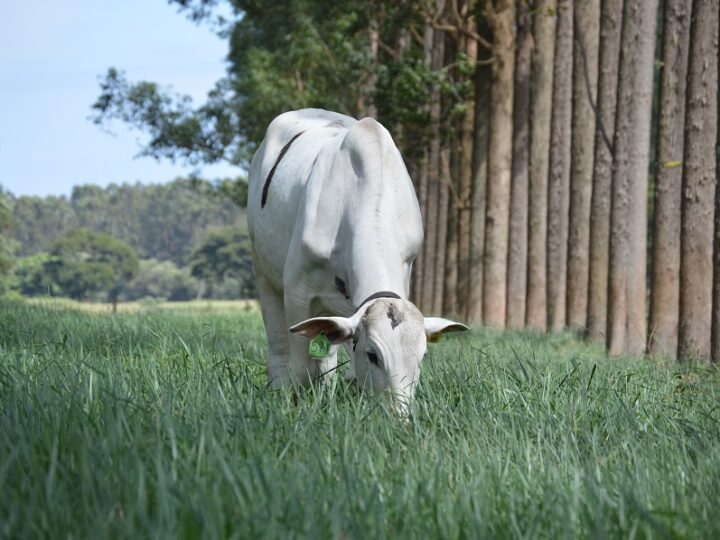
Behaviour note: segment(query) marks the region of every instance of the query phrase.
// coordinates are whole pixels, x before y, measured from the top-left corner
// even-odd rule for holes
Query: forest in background
[[[606,344],[610,354],[665,353],[685,359],[720,359],[720,249],[714,249],[716,226],[718,91],[718,0],[396,0],[291,0],[270,3],[253,0],[171,0],[184,13],[229,41],[227,74],[200,104],[150,81],[131,82],[119,68],[109,68],[93,108],[94,121],[102,126],[119,120],[147,134],[143,155],[195,164],[222,161],[245,167],[271,119],[283,111],[305,107],[322,107],[358,117],[375,116],[391,131],[414,180],[424,219],[425,243],[414,267],[412,297],[425,314],[446,314],[491,327],[559,331],[567,327]]]
[[[166,184],[144,185],[138,183],[106,186],[86,185],[74,187],[70,196],[15,196],[4,193],[5,204],[9,217],[9,235],[16,258],[13,275],[7,287],[29,296],[55,294],[81,299],[104,300],[119,276],[104,276],[108,269],[86,264],[81,271],[74,267],[69,280],[86,284],[79,288],[62,285],[62,279],[53,268],[53,257],[66,256],[72,251],[74,260],[81,251],[88,252],[87,258],[97,262],[113,253],[113,265],[127,258],[116,253],[118,242],[129,248],[130,266],[134,268],[122,281],[116,295],[118,300],[185,300],[205,296],[213,298],[236,298],[254,295],[245,213],[240,205],[245,202],[233,200],[222,185],[196,179],[177,179]],[[102,236],[90,235],[88,231]]]
[[[168,260],[179,266],[188,266],[192,249],[209,227],[238,226],[245,227],[244,211],[226,197],[217,193],[209,182],[195,179],[177,179],[166,184],[145,185],[138,183],[106,186],[88,185],[75,186],[69,198],[62,196],[9,196],[14,223],[11,237],[19,243],[18,256],[25,256],[47,250],[52,241],[62,234],[74,228],[82,227],[113,236],[133,247],[141,258],[152,258],[163,261]]]

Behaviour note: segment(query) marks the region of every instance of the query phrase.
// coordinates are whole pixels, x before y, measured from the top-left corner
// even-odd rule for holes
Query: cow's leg
[[[288,330],[283,302],[283,293],[276,291],[262,274],[258,271],[257,280],[257,286],[268,343],[268,351],[267,364],[268,380],[271,388],[276,389],[291,385],[291,380],[289,365],[289,355],[290,349],[288,339]]]
[[[318,377],[322,383],[330,382],[337,372],[337,356],[340,345],[335,345],[331,347],[329,355],[323,359],[314,359],[318,367],[319,372]]]

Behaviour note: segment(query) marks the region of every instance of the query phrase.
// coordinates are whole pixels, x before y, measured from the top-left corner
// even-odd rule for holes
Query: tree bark
[[[610,211],[613,152],[611,145],[614,137],[620,43],[622,23],[623,0],[602,0],[599,72],[597,107],[598,114],[595,132],[593,176],[593,189],[591,201],[587,332],[588,339],[605,342],[607,335],[607,329]]]
[[[506,294],[509,206],[512,151],[512,122],[515,33],[515,4],[513,0],[494,0],[493,11],[488,16],[493,35],[493,53],[492,80],[490,106],[490,120],[485,245],[484,257],[483,316],[484,323],[497,328],[504,328],[506,316]]]
[[[475,114],[475,92],[471,90],[465,100],[465,110],[463,114],[460,128],[460,151],[458,203],[459,207],[458,220],[458,282],[457,286],[458,314],[466,320],[469,316],[471,259],[472,211],[473,155],[474,133],[473,125]],[[465,39],[464,49],[470,63],[475,65],[477,60],[477,42],[473,39]],[[470,18],[470,29],[475,31],[474,18]]]
[[[436,313],[435,308],[435,290],[436,272],[438,257],[437,245],[438,231],[438,218],[440,187],[440,132],[441,98],[439,89],[433,89],[430,99],[429,121],[431,137],[428,151],[427,170],[427,180],[428,186],[427,193],[426,224],[424,246],[424,261],[422,291],[422,300],[423,310]],[[441,70],[444,60],[444,48],[445,36],[444,32],[437,30],[432,30],[432,44],[430,58],[430,66],[433,71]],[[440,12],[444,7],[444,0],[436,0],[436,9]]]
[[[527,282],[528,210],[529,145],[530,99],[530,77],[533,48],[533,38],[531,30],[532,21],[529,4],[521,1],[518,5],[517,42],[517,49],[514,80],[512,173],[510,212],[506,323],[509,328],[519,328],[525,326]]]
[[[424,240],[427,232],[427,209],[428,187],[427,149],[423,148],[417,157],[412,177],[416,188],[423,226]],[[425,268],[424,251],[424,241],[422,246],[413,264],[411,288],[411,299],[421,311],[424,311],[422,290],[423,286],[423,273]],[[432,41],[432,28],[428,25],[424,28],[423,45],[424,65],[429,66],[431,61]],[[401,31],[398,40],[398,48],[403,56],[410,47],[409,31]]]
[[[461,187],[461,176],[460,172],[462,131],[463,125],[462,116],[447,113],[444,128],[445,184],[447,191],[447,215],[445,221],[446,230],[445,239],[445,258],[443,271],[442,310],[444,316],[458,317],[458,302],[457,291],[458,283],[459,239],[458,235],[460,204],[459,194]],[[464,36],[456,35],[446,41],[445,50],[446,65],[452,65],[458,57],[458,51],[464,51]],[[459,80],[461,76],[457,69],[453,68],[450,73],[453,80]],[[444,107],[449,111],[454,107],[455,101],[449,101]],[[465,5],[458,7],[464,13]],[[458,25],[463,24],[458,20]]]
[[[655,172],[654,225],[652,258],[652,273],[649,350],[653,353],[674,356],[677,351],[679,308],[680,243],[681,217],[681,194],[687,70],[689,50],[690,20],[690,3],[686,0],[665,0],[663,31],[661,88],[660,93],[660,116],[658,128],[657,157]]]
[[[718,161],[716,161],[716,183],[715,206],[715,228],[714,253],[713,305],[711,337],[711,359],[715,364],[720,363],[720,76],[719,74],[718,85],[718,108],[716,119],[718,130],[716,134],[716,140]],[[720,67],[720,49],[718,52],[718,64]]]
[[[694,358],[707,361],[710,356],[713,271],[713,231],[714,203],[716,187],[716,155],[718,88],[718,0],[693,0],[686,111],[683,180],[680,285],[680,314],[678,356],[682,361]]]
[[[449,183],[451,182],[449,149],[443,137],[442,142],[442,147],[440,151],[440,176],[438,184],[438,208],[437,229],[435,271],[435,278],[433,298],[433,313],[442,314],[443,308],[445,277],[445,266],[448,226],[449,204]],[[441,134],[446,131],[441,128]]]
[[[626,0],[624,8],[614,147],[611,223],[608,324],[609,328],[609,353],[616,355],[623,353],[642,354],[645,349],[645,296],[648,164],[650,148],[651,111],[657,0]]]
[[[428,229],[428,152],[424,149],[419,169],[418,189],[419,203],[422,219],[424,235],[423,245],[413,265],[412,300],[421,311],[425,311],[426,307],[423,293],[424,277],[426,267],[425,250],[427,241]]]
[[[590,220],[594,155],[595,113],[593,109],[597,96],[600,8],[599,0],[586,0],[576,3],[574,20],[575,24],[573,57],[572,138],[570,188],[570,206],[568,240],[567,295],[567,324],[572,328],[585,330],[587,319],[589,268]]]
[[[528,274],[526,323],[529,328],[545,331],[547,324],[547,269],[546,265],[547,233],[547,196],[552,100],[553,77],[556,25],[556,0],[539,0],[534,17],[533,30],[535,43],[532,62],[530,111],[532,120],[530,128],[529,206],[528,229]]]
[[[428,255],[429,229],[429,211],[428,207],[430,194],[429,179],[429,158],[430,154],[428,146],[424,144],[420,165],[419,189],[419,201],[422,218],[424,235],[422,247],[414,264],[415,282],[415,288],[414,301],[423,313],[429,309],[426,281],[429,270]],[[432,69],[432,56],[434,31],[428,23],[424,28],[423,43],[424,64],[428,68]]]
[[[444,268],[443,304],[442,313],[446,316],[457,316],[458,254],[458,230],[459,200],[457,196],[459,188],[459,165],[460,157],[459,142],[450,128],[447,134],[449,144],[446,152],[449,156],[448,181],[451,185],[449,192],[449,197],[447,219],[447,227]],[[459,123],[454,121],[455,126]]]
[[[549,327],[555,332],[562,330],[566,323],[566,294],[569,188],[571,157],[572,77],[573,25],[573,2],[569,0],[559,0],[554,70],[552,110],[552,123],[548,193],[547,271],[548,278],[547,293]]]
[[[489,128],[489,110],[491,78],[491,69],[484,65],[479,65],[476,69],[474,81],[475,91],[474,139],[473,144],[472,167],[473,172],[471,202],[471,229],[469,298],[467,312],[467,320],[472,323],[478,325],[482,324],[482,298],[484,267],[485,212],[486,204],[487,171]]]
[[[374,98],[373,94],[377,85],[378,78],[377,71],[379,40],[379,32],[377,20],[373,17],[370,21],[368,33],[369,53],[373,66],[373,70],[369,75],[366,88],[366,96],[367,104],[365,110],[365,115],[373,118],[377,117],[377,108],[374,102]]]

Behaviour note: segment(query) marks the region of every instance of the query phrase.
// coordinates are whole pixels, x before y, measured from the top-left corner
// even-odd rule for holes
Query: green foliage
[[[188,264],[191,249],[208,227],[229,225],[244,221],[244,214],[236,204],[244,205],[247,198],[247,185],[244,179],[224,179],[215,184],[195,178],[181,179],[165,184],[146,185],[136,184],[110,185],[104,188],[92,185],[76,186],[69,200],[64,197],[19,197],[12,199],[15,226],[11,234],[20,244],[20,255],[25,256],[48,250],[52,240],[74,228],[82,227],[110,235],[132,246],[141,257],[169,260],[180,266]]]
[[[150,297],[178,300],[194,298],[199,294],[212,298],[233,298],[255,294],[246,242],[238,244],[244,263],[236,268],[226,265],[225,270],[206,276],[211,281],[209,290],[196,278],[191,276],[188,267],[193,247],[198,245],[212,227],[235,225],[241,230],[245,230],[245,217],[241,209],[247,203],[247,182],[243,179],[226,178],[213,183],[197,178],[190,178],[157,185],[110,185],[104,188],[93,185],[75,186],[69,200],[64,197],[10,197],[15,225],[12,233],[21,245],[20,254],[25,255],[15,273],[13,288],[29,296],[50,294],[55,295],[67,294],[77,298],[96,298],[99,292],[114,291],[111,297],[121,292],[107,284],[116,280],[108,268],[93,261],[84,261],[82,269],[61,264],[58,258],[47,253],[60,237],[78,227],[109,235],[128,244],[148,261],[142,263],[139,275],[126,284],[121,298],[128,300]]]
[[[365,14],[356,2],[344,0],[332,3],[314,0],[294,0],[286,2],[233,1],[233,7],[244,15],[234,22],[230,35],[230,42],[228,86],[232,93],[230,105],[240,120],[238,132],[246,151],[245,160],[262,138],[269,123],[280,112],[305,107],[319,107],[351,114],[357,110],[362,80],[367,77],[369,59],[365,53]]]
[[[226,178],[215,182],[212,186],[212,192],[219,197],[232,201],[238,208],[247,208],[248,190],[247,178],[238,178],[236,179]]]
[[[44,197],[30,196],[23,196],[16,198],[12,198],[12,209],[14,224],[12,235],[19,245],[19,256],[25,256],[45,250],[51,241],[64,232],[71,229],[77,225],[75,212],[65,197],[48,196]]]
[[[13,266],[16,243],[11,239],[10,234],[13,223],[12,214],[9,201],[0,186],[0,295],[4,294],[9,288],[11,271]]]
[[[609,360],[598,350],[569,338],[476,332],[446,339],[428,350],[411,424],[397,421],[386,413],[382,400],[353,392],[342,380],[295,395],[266,389],[262,322],[258,314],[159,313],[107,316],[6,304],[0,310],[0,476],[0,535],[9,538],[44,536],[60,537],[407,538],[666,538],[720,538],[717,504],[720,493],[720,439],[717,405],[720,395],[720,374],[716,368],[657,364],[637,359]]]
[[[231,131],[232,120],[226,116],[232,112],[223,107],[218,107],[216,102],[222,102],[223,89],[221,84],[212,92],[206,105],[196,110],[192,110],[191,99],[187,96],[170,96],[155,83],[141,82],[130,86],[122,73],[111,67],[101,85],[101,94],[93,105],[94,123],[104,125],[110,120],[120,120],[131,125],[141,126],[150,136],[149,142],[139,155],[168,158],[173,161],[180,159],[193,163],[225,160],[232,161],[232,146],[233,135]]]
[[[201,287],[199,281],[192,277],[188,268],[180,268],[170,261],[158,261],[154,259],[140,261],[138,274],[126,284],[120,296],[122,301],[130,301],[150,298],[160,300],[181,301],[190,300],[196,297]]]
[[[54,280],[49,270],[54,265],[55,261],[53,256],[44,252],[42,252],[19,259],[14,272],[14,288],[20,293],[27,296],[39,296],[46,295],[55,296],[61,294],[61,290]]]
[[[193,251],[190,267],[192,275],[201,279],[220,282],[227,278],[233,278],[239,281],[239,290],[242,298],[256,297],[255,281],[252,266],[250,239],[245,231],[236,227],[211,230]]]
[[[354,115],[363,113],[368,104],[375,104],[384,123],[392,128],[401,123],[410,131],[420,130],[411,142],[423,141],[430,90],[449,81],[447,72],[431,73],[425,64],[422,44],[410,36],[422,25],[425,2],[412,0],[398,2],[343,0],[332,2],[321,0],[293,0],[267,3],[256,0],[229,0],[235,20],[222,22],[221,36],[229,38],[228,76],[219,81],[202,106],[193,108],[187,97],[174,96],[150,82],[131,83],[115,68],[110,69],[101,84],[101,93],[93,106],[95,122],[103,127],[119,120],[148,133],[151,139],[142,149],[142,154],[173,159],[181,158],[191,163],[223,161],[246,165],[272,119],[281,112],[306,107],[319,107]],[[196,20],[210,18],[218,2],[213,0],[174,0]],[[369,44],[369,27],[377,28],[384,46],[381,51],[372,54]],[[401,34],[407,44],[402,52],[397,49]]]
[[[67,233],[55,240],[50,247],[50,256],[44,267],[63,294],[78,300],[89,298],[93,293],[106,292],[111,300],[115,301],[124,284],[138,272],[138,259],[133,249],[126,244],[108,235],[94,232],[84,228],[78,228]]]
[[[429,119],[428,108],[421,105],[428,102],[430,93],[433,87],[439,85],[439,76],[431,71],[425,64],[421,54],[409,54],[395,62],[380,66],[375,96],[379,113],[383,120],[384,125],[392,132],[396,132],[399,126],[412,126],[414,135],[421,140],[426,140]]]

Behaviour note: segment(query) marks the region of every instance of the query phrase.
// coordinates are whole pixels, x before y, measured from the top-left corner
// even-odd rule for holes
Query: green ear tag
[[[328,356],[330,352],[331,342],[323,332],[319,334],[310,341],[308,352],[311,357],[319,359],[323,358]]]

